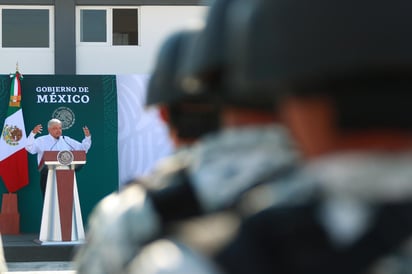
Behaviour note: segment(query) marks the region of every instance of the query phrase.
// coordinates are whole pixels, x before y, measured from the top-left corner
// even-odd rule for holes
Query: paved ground
[[[5,273],[16,274],[22,273],[27,274],[75,274],[73,266],[71,262],[12,262],[7,264],[9,271]]]
[[[15,274],[21,273],[28,274],[75,274],[73,264],[71,260],[76,245],[47,245],[43,246],[35,241],[39,236],[35,234],[21,234],[19,235],[2,235],[3,247],[8,269],[6,273]]]

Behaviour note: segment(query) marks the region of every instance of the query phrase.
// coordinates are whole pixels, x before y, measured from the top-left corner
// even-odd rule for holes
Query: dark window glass
[[[112,33],[113,41],[113,45],[138,45],[138,9],[113,9],[113,35]]]
[[[81,42],[107,42],[106,33],[106,10],[80,10],[80,24],[81,28],[80,32],[81,38],[80,37]]]
[[[30,47],[39,48],[49,48],[49,10],[45,9],[2,9],[2,47],[19,47],[32,48]]]

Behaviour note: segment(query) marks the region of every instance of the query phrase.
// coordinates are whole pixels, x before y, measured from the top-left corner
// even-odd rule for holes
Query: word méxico
[[[81,103],[85,104],[89,103],[90,99],[91,98],[87,95],[81,95],[75,94],[77,95],[67,94],[46,94],[42,95],[37,95],[37,103]]]

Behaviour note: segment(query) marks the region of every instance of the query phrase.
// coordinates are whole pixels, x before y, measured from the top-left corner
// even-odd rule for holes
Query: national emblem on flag
[[[25,150],[26,136],[22,109],[21,108],[21,82],[22,76],[17,69],[15,73],[10,75],[11,79],[10,98],[7,114],[7,116],[3,124],[2,132],[0,140],[0,176],[9,192],[15,192],[28,184],[29,180],[28,175],[28,160],[27,151]]]

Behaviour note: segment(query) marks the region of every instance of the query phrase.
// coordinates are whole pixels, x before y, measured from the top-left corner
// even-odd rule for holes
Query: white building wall
[[[5,74],[14,73],[16,68],[16,64],[17,62],[20,69],[23,74],[54,74],[54,49],[35,49],[0,49],[1,62],[0,63],[0,74]]]
[[[207,12],[207,7],[203,6],[140,6],[139,35],[139,46],[116,46],[114,47],[109,44],[90,44],[77,42],[76,61],[77,66],[76,71],[77,74],[146,74],[152,71],[157,55],[160,46],[165,39],[174,32],[188,27],[203,22]]]

